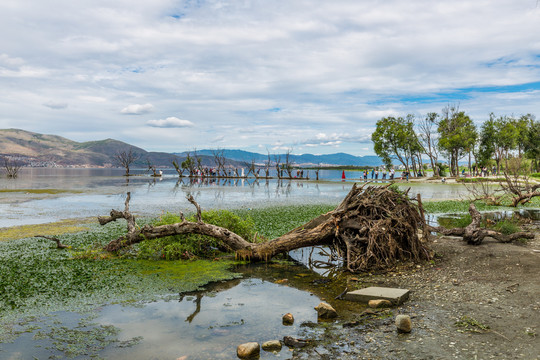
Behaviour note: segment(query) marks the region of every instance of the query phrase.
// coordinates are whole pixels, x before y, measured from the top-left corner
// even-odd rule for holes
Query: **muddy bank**
[[[348,286],[352,285],[352,279],[358,278],[358,287],[365,287],[364,283],[374,283],[380,286],[406,288],[411,290],[410,300],[401,306],[371,314],[362,314],[363,309],[343,311],[337,321],[317,326],[315,330],[306,328],[302,336],[319,338],[318,346],[310,349],[295,350],[294,359],[324,358],[357,359],[540,359],[540,283],[537,278],[540,273],[540,251],[540,240],[538,224],[534,230],[537,234],[536,239],[526,244],[504,244],[489,240],[479,246],[469,246],[457,238],[445,237],[437,239],[432,246],[438,257],[431,263],[382,275],[356,277],[350,276]],[[412,317],[413,331],[409,334],[398,334],[394,322],[396,314],[407,314]],[[331,300],[330,303],[340,306],[348,301]]]

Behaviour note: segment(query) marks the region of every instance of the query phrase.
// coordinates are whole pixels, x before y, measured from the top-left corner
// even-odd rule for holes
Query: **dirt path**
[[[437,255],[434,264],[403,272],[369,277],[378,286],[407,288],[411,290],[410,300],[401,306],[373,316],[366,323],[358,313],[341,316],[339,321],[329,325],[323,337],[332,339],[310,353],[297,353],[295,359],[312,358],[372,359],[540,359],[540,251],[540,234],[536,227],[537,237],[526,244],[504,244],[489,240],[478,246],[467,245],[458,238],[445,237],[437,239],[432,246]],[[413,331],[409,334],[397,334],[394,322],[395,314],[410,314],[413,324]]]

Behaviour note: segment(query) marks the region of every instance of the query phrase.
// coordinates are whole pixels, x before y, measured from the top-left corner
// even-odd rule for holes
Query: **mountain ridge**
[[[78,142],[56,135],[42,134],[20,129],[0,129],[0,156],[7,156],[25,165],[32,166],[75,166],[98,167],[114,167],[116,162],[115,155],[124,151],[132,151],[138,155],[140,159],[133,165],[146,167],[147,161],[158,167],[171,167],[174,160],[181,162],[190,153],[193,157],[194,151],[187,151],[174,153],[158,152],[150,152],[136,146],[112,138],[83,142]],[[377,166],[383,163],[377,156],[356,156],[344,153],[324,155],[302,154],[303,155],[290,154],[290,160],[294,165],[303,166]],[[222,151],[233,167],[245,166],[253,161],[260,165],[265,163],[268,159],[268,154],[262,154],[236,149],[219,150],[204,149],[195,152],[201,157],[203,166],[214,166],[213,151]],[[270,159],[273,163],[277,159],[283,162],[286,154],[270,154]]]

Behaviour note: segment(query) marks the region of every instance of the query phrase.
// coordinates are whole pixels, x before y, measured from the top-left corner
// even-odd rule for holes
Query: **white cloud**
[[[169,128],[176,128],[191,127],[195,125],[192,122],[174,117],[169,117],[165,119],[155,120],[151,120],[147,121],[147,125],[152,127]]]
[[[39,132],[114,137],[149,150],[176,151],[178,142],[153,140],[143,131],[127,130],[137,126],[129,115],[141,115],[159,109],[160,114],[181,114],[187,119],[197,119],[197,127],[186,120],[151,120],[144,129],[163,133],[161,127],[193,127],[181,142],[186,149],[207,147],[214,138],[224,147],[240,147],[254,151],[276,147],[284,149],[305,146],[319,153],[339,150],[357,154],[364,153],[377,120],[383,117],[439,111],[448,103],[457,103],[477,121],[486,118],[491,111],[502,114],[540,113],[537,84],[519,91],[519,84],[540,83],[540,40],[540,9],[534,1],[512,2],[508,0],[435,2],[426,0],[300,1],[277,0],[270,2],[173,2],[169,0],[96,2],[87,0],[77,1],[26,0],[0,2],[0,92],[0,127],[20,127]],[[517,88],[482,91],[496,85]],[[64,111],[42,111],[44,106],[61,109],[65,103]]]
[[[154,108],[153,104],[147,103],[145,104],[135,104],[129,105],[121,110],[122,115],[123,114],[132,115],[138,115],[145,114],[151,112]]]

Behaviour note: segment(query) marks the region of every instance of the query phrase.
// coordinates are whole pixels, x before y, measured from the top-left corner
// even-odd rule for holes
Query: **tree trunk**
[[[530,233],[522,232],[506,235],[496,231],[480,227],[481,219],[481,213],[477,210],[475,205],[472,202],[469,207],[469,212],[472,218],[471,224],[464,228],[447,229],[443,227],[436,227],[428,226],[429,231],[437,232],[446,235],[455,236],[459,236],[463,238],[463,240],[472,245],[480,245],[486,237],[491,237],[501,242],[511,242],[523,238],[532,239],[536,236]]]

